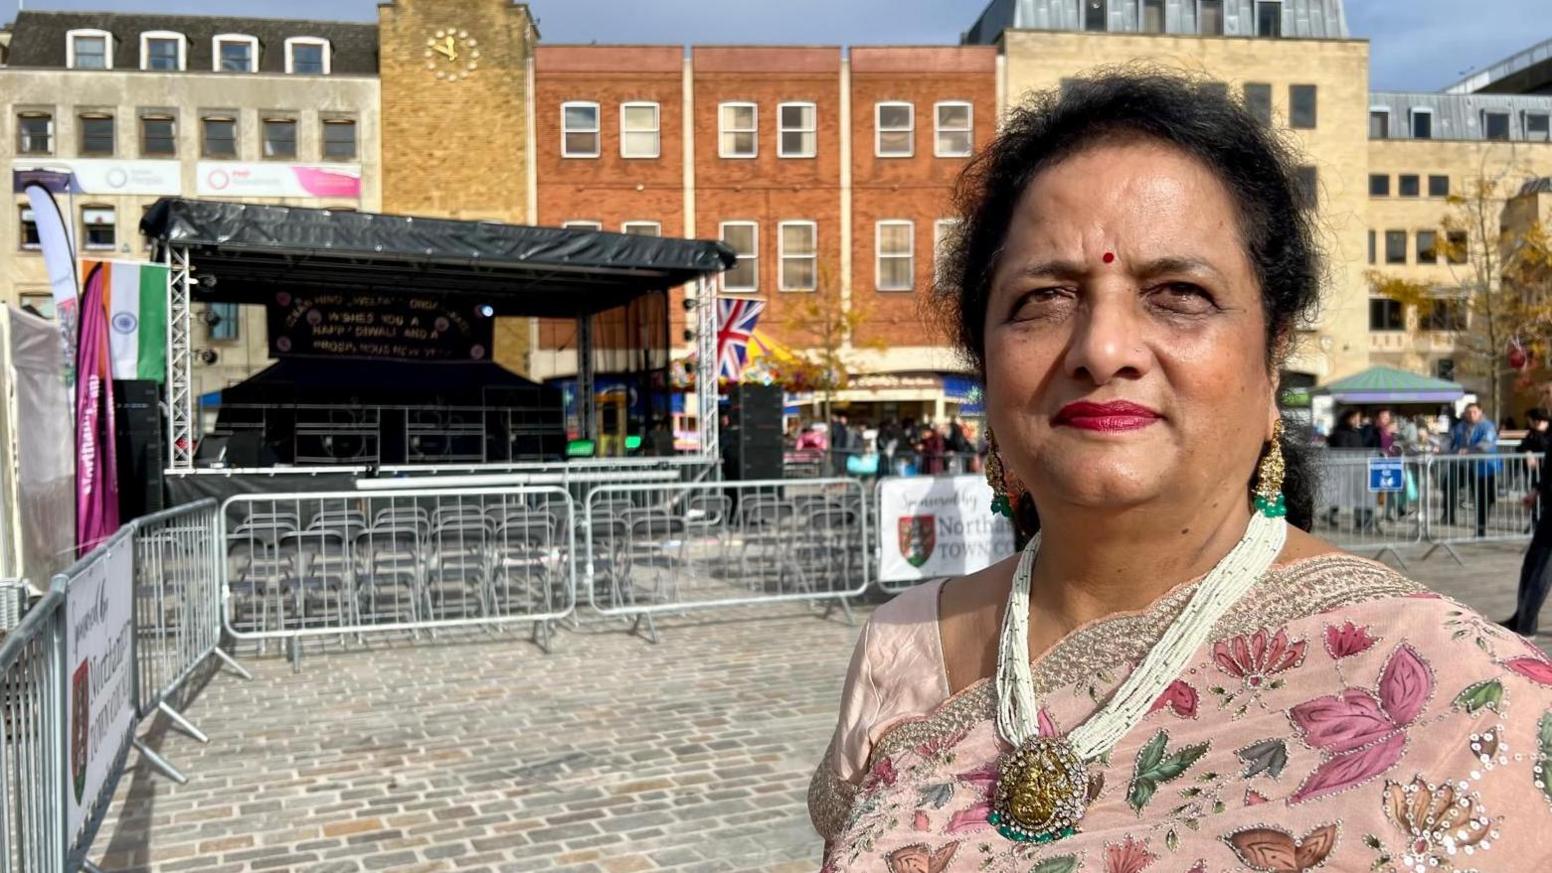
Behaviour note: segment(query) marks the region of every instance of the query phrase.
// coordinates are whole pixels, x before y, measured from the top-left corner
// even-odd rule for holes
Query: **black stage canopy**
[[[195,299],[206,302],[268,304],[277,287],[308,285],[386,292],[394,289],[478,298],[498,315],[567,318],[614,309],[643,294],[664,290],[735,266],[735,254],[720,242],[458,220],[164,197],[151,207],[139,229],[158,244],[187,246],[196,275],[215,278],[192,289]]]

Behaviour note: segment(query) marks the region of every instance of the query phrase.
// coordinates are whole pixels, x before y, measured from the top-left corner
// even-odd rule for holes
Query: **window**
[[[966,102],[942,102],[935,105],[935,157],[965,157],[970,155],[973,149],[972,105]]]
[[[1257,0],[1256,5],[1256,35],[1262,37],[1281,37],[1283,32],[1282,25],[1282,2],[1268,2],[1268,0]]]
[[[183,34],[170,31],[147,31],[140,34],[140,69],[156,71],[180,71],[185,69],[186,39]]]
[[[1448,197],[1450,188],[1448,175],[1430,175],[1428,178],[1428,196],[1433,197]]]
[[[1467,329],[1467,301],[1463,298],[1438,298],[1430,301],[1424,324],[1425,329],[1437,331],[1462,331]]]
[[[1399,331],[1405,329],[1404,309],[1403,304],[1395,299],[1379,297],[1371,297],[1369,301],[1369,330],[1374,331]]]
[[[562,223],[562,227],[566,229],[570,229],[594,231],[602,231],[602,222],[591,220],[569,220]]]
[[[103,70],[112,69],[112,36],[107,31],[92,29],[67,30],[67,67],[74,69],[88,69]]]
[[[817,111],[814,103],[783,103],[778,105],[778,157],[813,158],[816,154],[816,125]]]
[[[1107,17],[1106,0],[1082,0],[1084,8],[1084,29],[1088,31],[1103,32],[1107,30]]]
[[[1143,0],[1142,9],[1141,30],[1146,33],[1165,33],[1165,5],[1164,0]]]
[[[17,124],[18,139],[17,150],[20,154],[47,155],[53,152],[53,120],[50,114],[35,112],[19,113]]]
[[[876,222],[876,288],[881,291],[911,291],[914,284],[914,223],[906,220],[889,220]]]
[[[1469,243],[1467,233],[1463,231],[1449,231],[1447,235],[1447,259],[1448,263],[1456,265],[1466,264],[1469,259]]]
[[[169,116],[155,115],[147,115],[140,118],[140,142],[142,155],[149,157],[167,157],[176,155],[175,119]]]
[[[219,116],[210,116],[202,119],[203,131],[203,156],[210,158],[237,158],[236,123],[234,118]]]
[[[1437,264],[1437,232],[1432,230],[1421,230],[1416,233],[1417,261],[1421,264]]]
[[[721,104],[719,108],[719,158],[754,158],[757,154],[757,138],[758,116],[756,104],[744,102],[731,102]]]
[[[621,232],[630,235],[638,235],[654,237],[661,237],[661,226],[659,222],[653,221],[630,221],[622,224]]]
[[[1290,96],[1289,123],[1292,128],[1315,129],[1317,122],[1317,89],[1315,85],[1290,85]]]
[[[1388,109],[1371,109],[1369,116],[1369,139],[1389,139],[1389,128],[1390,114]]]
[[[1412,138],[1417,139],[1432,139],[1433,113],[1431,109],[1421,108],[1415,108],[1411,110]]]
[[[591,102],[568,102],[562,104],[562,158],[597,158],[600,154],[600,145],[599,104]]]
[[[257,73],[258,41],[256,37],[240,34],[221,34],[212,38],[212,50],[213,72]]]
[[[1552,140],[1552,116],[1547,113],[1541,113],[1525,112],[1523,119],[1525,138],[1532,141],[1547,141]]]
[[[212,340],[225,341],[237,340],[240,335],[240,313],[239,304],[233,303],[213,303],[208,305],[211,318],[208,328],[208,338]]]
[[[1509,139],[1509,113],[1500,111],[1485,111],[1483,115],[1484,137],[1488,140],[1495,140],[1500,141]]]
[[[112,207],[100,206],[87,206],[82,208],[82,219],[85,230],[84,238],[85,242],[84,248],[90,250],[110,250],[116,247],[116,230],[115,211]]]
[[[1407,233],[1402,230],[1387,230],[1385,236],[1386,264],[1405,264],[1407,260]]]
[[[1200,83],[1198,87],[1201,94],[1204,98],[1217,99],[1227,99],[1229,89],[1227,82],[1213,81]]]
[[[1440,359],[1435,361],[1434,371],[1437,378],[1449,381],[1453,381],[1455,374],[1455,361],[1452,359]]]
[[[658,158],[660,154],[660,134],[659,105],[654,102],[630,102],[621,104],[620,123],[621,127],[620,152],[622,158]]]
[[[1261,123],[1270,125],[1272,120],[1272,89],[1270,84],[1264,83],[1246,82],[1243,87],[1243,93],[1245,105],[1248,112]]]
[[[902,102],[882,102],[875,105],[875,123],[876,133],[875,154],[879,157],[909,157],[913,154],[914,104]]]
[[[80,136],[79,149],[80,155],[95,156],[111,156],[114,152],[115,141],[114,132],[114,118],[109,114],[88,114],[79,116]]]
[[[23,207],[19,209],[20,243],[20,248],[26,250],[41,250],[41,242],[34,212],[29,208]]]
[[[1197,4],[1199,31],[1203,35],[1224,35],[1224,17],[1223,0],[1199,0]]]
[[[54,320],[56,313],[54,301],[51,292],[35,292],[31,293],[23,291],[19,294],[20,302],[20,308],[31,311],[48,320]]]
[[[349,119],[325,119],[322,124],[323,142],[323,156],[324,160],[348,161],[355,160],[358,154],[356,121]]]
[[[751,221],[733,221],[720,223],[720,239],[736,253],[737,259],[734,267],[722,274],[724,291],[754,292],[758,287],[758,225]]]
[[[1302,206],[1307,209],[1315,209],[1318,204],[1318,182],[1317,167],[1310,165],[1296,167],[1295,176],[1297,187],[1297,193]]]
[[[1367,239],[1368,245],[1367,263],[1371,265],[1376,264],[1377,254],[1377,233],[1373,230],[1369,230]]]
[[[946,247],[950,241],[959,223],[958,219],[938,219],[934,224],[934,280],[935,284],[943,281],[944,258],[946,254]]]
[[[297,155],[296,140],[296,122],[294,118],[274,117],[264,119],[262,123],[262,141],[263,149],[262,156],[267,159],[275,159],[286,160],[295,159]]]
[[[1420,177],[1415,174],[1402,174],[1398,176],[1398,195],[1404,197],[1416,197],[1420,196]]]
[[[811,291],[817,288],[817,227],[814,221],[784,221],[779,224],[779,279],[778,286],[781,291]]]
[[[1390,195],[1390,176],[1387,174],[1370,174],[1369,179],[1369,193],[1371,197],[1385,197]]]
[[[287,74],[316,75],[329,75],[331,63],[329,42],[325,39],[313,37],[290,37],[285,40],[286,70]]]

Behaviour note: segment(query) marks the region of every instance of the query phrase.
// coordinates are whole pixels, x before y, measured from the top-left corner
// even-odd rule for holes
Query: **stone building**
[[[158,197],[179,195],[278,204],[375,211],[382,209],[377,28],[368,24],[227,17],[23,11],[11,26],[4,67],[0,69],[0,155],[9,170],[62,169],[73,171],[80,191],[65,199],[83,257],[143,259],[138,221]],[[246,377],[269,362],[262,309],[252,307],[205,307],[197,346],[207,360],[196,367],[198,389],[205,393]],[[17,193],[0,213],[0,236],[8,250],[0,276],[0,299],[52,312],[48,281],[24,195]]]

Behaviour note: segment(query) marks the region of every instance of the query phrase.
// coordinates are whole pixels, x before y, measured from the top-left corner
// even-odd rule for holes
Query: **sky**
[[[987,0],[717,0],[529,0],[546,43],[656,43],[953,44],[982,11]],[[1548,0],[1478,0],[1466,5],[1457,0],[1346,0],[1351,35],[1371,40],[1371,90],[1436,90],[1552,35],[1552,16],[1548,16]],[[0,21],[12,21],[19,3],[36,10],[165,12],[376,21],[376,0],[19,0],[0,0]]]

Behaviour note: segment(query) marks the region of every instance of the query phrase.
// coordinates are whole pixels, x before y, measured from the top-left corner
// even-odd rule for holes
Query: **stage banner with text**
[[[69,788],[68,823],[71,846],[83,836],[83,830],[111,799],[135,724],[132,604],[134,539],[127,529],[106,542],[96,558],[69,581],[66,593],[67,638],[66,643]]]
[[[880,581],[885,583],[961,575],[979,570],[1014,553],[1013,529],[1009,520],[991,512],[992,491],[983,476],[967,476],[885,478],[878,484]]]
[[[494,319],[482,313],[478,304],[450,302],[438,297],[407,294],[303,293],[277,292],[267,307],[270,352],[274,356],[327,356],[416,361],[482,361],[490,356]]]

